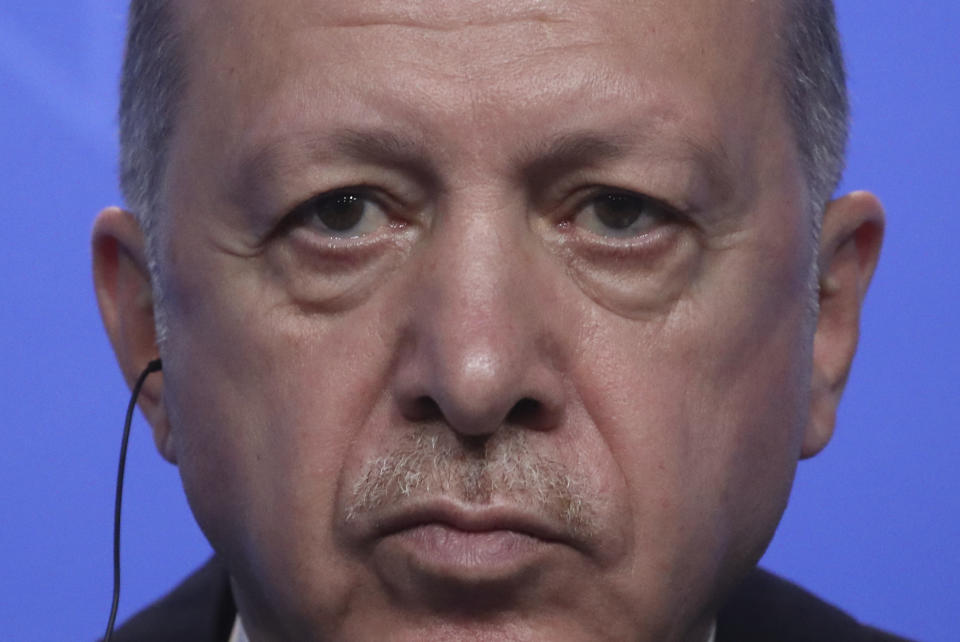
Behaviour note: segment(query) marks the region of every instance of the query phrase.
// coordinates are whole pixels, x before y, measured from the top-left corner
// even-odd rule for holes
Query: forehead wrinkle
[[[511,23],[527,22],[545,24],[560,24],[574,22],[573,17],[568,9],[555,6],[548,8],[543,0],[537,0],[526,7],[513,0],[486,1],[482,0],[441,4],[432,7],[418,3],[398,3],[393,0],[346,3],[347,7],[315,9],[309,13],[318,18],[317,22],[325,26],[344,28],[388,26],[411,28],[442,32],[449,32],[468,27],[491,27]]]
[[[369,28],[382,27],[397,27],[444,33],[462,30],[468,28],[487,28],[526,23],[545,25],[571,24],[574,20],[533,17],[481,20],[467,20],[459,22],[452,21],[439,24],[432,24],[410,20],[369,17],[362,15],[351,18],[345,18],[332,22],[324,19],[323,28],[342,29]]]

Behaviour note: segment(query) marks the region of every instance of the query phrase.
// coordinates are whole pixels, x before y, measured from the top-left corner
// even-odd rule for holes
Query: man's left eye
[[[671,209],[654,199],[640,194],[617,192],[605,192],[591,197],[580,209],[573,218],[575,224],[598,236],[615,237],[619,238],[639,236],[672,216]]]
[[[343,238],[359,237],[370,234],[389,222],[388,216],[376,201],[361,190],[338,190],[315,196],[295,208],[292,216],[298,223],[311,227],[327,236]]]

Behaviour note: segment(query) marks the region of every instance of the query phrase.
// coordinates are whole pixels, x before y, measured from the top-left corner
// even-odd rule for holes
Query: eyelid
[[[342,196],[356,195],[363,199],[371,202],[377,205],[386,211],[391,206],[382,204],[383,199],[376,194],[374,189],[365,185],[355,185],[336,188],[316,193],[298,203],[288,210],[282,218],[286,218],[291,217],[295,219],[308,216],[310,215],[309,206],[318,201],[328,199],[332,199]]]
[[[285,208],[282,213],[275,217],[276,223],[264,242],[268,242],[307,224],[311,214],[309,206],[318,200],[332,198],[342,195],[357,195],[379,207],[389,219],[393,217],[393,213],[401,209],[399,203],[394,199],[388,196],[380,189],[364,183],[352,184],[317,192]]]
[[[679,221],[688,221],[688,210],[663,198],[658,197],[642,192],[630,189],[605,185],[595,185],[586,189],[586,194],[578,195],[572,208],[572,213],[566,215],[561,218],[561,222],[571,221],[598,198],[608,196],[623,196],[637,199],[657,209],[671,219]]]

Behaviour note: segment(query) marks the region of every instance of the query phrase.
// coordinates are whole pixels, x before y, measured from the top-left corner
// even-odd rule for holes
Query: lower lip
[[[430,523],[399,531],[388,536],[381,541],[387,554],[400,553],[423,571],[449,576],[464,575],[476,580],[502,578],[521,571],[535,562],[551,546],[549,542],[520,532],[507,530],[471,531],[460,530],[444,524]]]

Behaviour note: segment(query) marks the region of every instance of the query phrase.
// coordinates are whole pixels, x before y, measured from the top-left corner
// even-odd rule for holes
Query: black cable
[[[162,369],[161,360],[157,359],[150,362],[140,375],[133,388],[126,415],[121,444],[118,469],[115,503],[113,543],[113,593],[111,609],[103,642],[111,642],[118,609],[120,592],[120,535],[122,496],[126,456],[132,419],[136,405],[142,386],[149,375]]]

